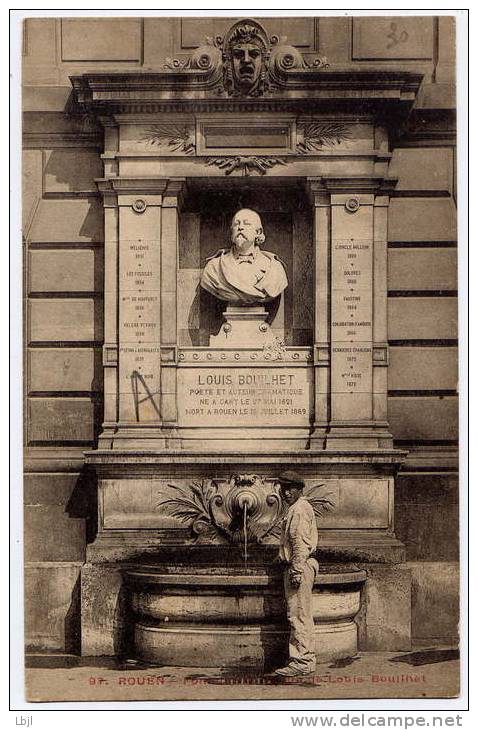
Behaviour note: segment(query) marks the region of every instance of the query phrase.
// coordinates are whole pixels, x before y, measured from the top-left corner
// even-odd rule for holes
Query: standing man
[[[282,498],[289,507],[282,524],[279,554],[279,561],[285,564],[284,579],[284,588],[287,607],[287,617],[290,627],[289,650],[289,662],[286,666],[276,670],[274,674],[289,677],[311,674],[315,671],[316,661],[314,646],[314,626],[312,610],[312,590],[315,577],[319,567],[317,561],[312,556],[317,547],[318,537],[315,514],[311,505],[303,496],[304,482],[300,475],[293,471],[286,471],[278,477]]]

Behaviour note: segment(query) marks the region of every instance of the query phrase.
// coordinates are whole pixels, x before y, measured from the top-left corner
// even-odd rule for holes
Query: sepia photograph
[[[195,15],[51,13],[21,19],[24,378],[24,577],[25,699],[28,703],[222,700],[434,700],[460,697],[460,593],[457,200],[456,12],[344,13],[315,14]]]

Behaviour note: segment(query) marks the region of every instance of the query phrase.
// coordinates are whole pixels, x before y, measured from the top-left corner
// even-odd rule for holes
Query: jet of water
[[[247,571],[248,554],[247,556],[247,500],[244,500],[243,511],[243,521],[244,543],[244,557],[245,567]]]

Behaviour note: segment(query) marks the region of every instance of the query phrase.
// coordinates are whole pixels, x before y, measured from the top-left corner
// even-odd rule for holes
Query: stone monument
[[[222,661],[216,646],[227,637],[230,666],[242,665],[249,655],[262,663],[261,625],[285,629],[275,607],[268,562],[275,550],[273,533],[250,554],[247,572],[235,537],[248,534],[255,516],[275,502],[271,485],[281,470],[294,468],[310,490],[320,483],[336,507],[319,518],[319,558],[327,570],[317,584],[316,623],[330,657],[355,651],[410,649],[410,573],[404,562],[404,548],[394,535],[394,478],[405,453],[394,449],[387,416],[387,222],[390,194],[397,181],[387,175],[390,158],[388,120],[406,117],[420,86],[422,74],[400,70],[334,70],[325,59],[306,57],[282,39],[269,37],[261,24],[248,19],[235,22],[223,38],[211,39],[187,59],[168,59],[165,69],[141,73],[91,73],[71,78],[81,112],[96,115],[105,128],[104,176],[96,182],[104,200],[105,264],[104,422],[97,448],[85,457],[98,478],[98,532],[82,571],[82,638],[84,654],[134,653],[159,661],[161,645],[173,652],[180,638],[182,663],[202,663],[193,646],[207,646],[211,663]],[[227,303],[221,331],[215,336],[204,327],[212,300]],[[217,507],[236,504],[226,511],[228,533],[209,529]],[[230,499],[243,475],[255,475],[248,497]],[[234,212],[231,249],[216,252]],[[242,611],[233,607],[238,594],[254,596]],[[270,253],[261,249],[265,234],[256,209],[262,212]],[[267,305],[278,300],[275,320],[271,321]],[[170,512],[171,499],[180,501],[183,508]],[[254,649],[240,643],[248,631]],[[193,600],[199,582],[205,595]],[[209,591],[220,598],[208,607]],[[205,304],[199,290],[213,294]],[[338,638],[346,625],[346,643]]]

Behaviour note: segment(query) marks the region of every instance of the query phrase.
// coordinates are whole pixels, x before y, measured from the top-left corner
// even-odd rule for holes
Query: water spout
[[[243,521],[244,543],[244,560],[246,571],[247,569],[248,556],[247,551],[247,512],[248,504],[246,500],[244,500],[243,511]]]

